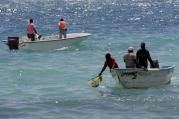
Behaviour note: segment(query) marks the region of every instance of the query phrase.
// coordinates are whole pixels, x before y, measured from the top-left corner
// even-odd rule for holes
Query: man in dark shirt
[[[136,54],[136,58],[138,63],[138,68],[143,68],[141,67],[147,68],[148,67],[148,63],[147,61],[148,59],[150,63],[153,68],[154,66],[152,59],[151,59],[149,51],[146,49],[145,48],[145,44],[143,41],[141,44],[141,49],[138,50]]]

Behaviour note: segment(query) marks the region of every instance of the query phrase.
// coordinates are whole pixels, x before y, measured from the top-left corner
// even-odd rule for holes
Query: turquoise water
[[[21,1],[19,0],[7,1],[0,1],[0,39],[3,40],[10,36],[20,36],[25,35],[25,30],[26,24],[29,18],[34,18],[36,24],[39,32],[43,35],[49,35],[58,33],[56,25],[60,17],[65,17],[69,23],[69,32],[78,32],[85,31],[93,34],[89,38],[83,41],[78,45],[63,49],[54,51],[25,51],[21,50],[15,51],[10,51],[4,47],[3,43],[0,44],[0,97],[0,118],[5,119],[83,119],[136,119],[140,118],[147,119],[177,119],[179,115],[178,113],[179,107],[179,63],[178,48],[179,30],[179,2],[166,0],[164,1],[152,1],[147,2],[143,0],[124,1],[112,0],[99,1],[87,0],[82,1],[68,0],[36,0],[27,0]],[[93,88],[88,85],[88,80],[98,74],[102,67],[105,59],[105,53],[110,52],[116,59],[120,66],[124,68],[123,55],[129,46],[133,46],[136,52],[141,41],[145,41],[147,47],[150,51],[153,59],[159,59],[160,65],[176,65],[172,79],[171,84],[163,86],[146,89],[125,89],[116,85],[108,70],[105,71],[103,77],[104,80],[99,88]]]

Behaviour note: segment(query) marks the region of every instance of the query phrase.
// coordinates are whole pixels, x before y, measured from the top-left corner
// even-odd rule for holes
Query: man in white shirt
[[[128,49],[128,53],[125,54],[123,58],[125,63],[126,68],[135,68],[136,66],[136,57],[133,51],[135,49],[133,47],[129,47]]]

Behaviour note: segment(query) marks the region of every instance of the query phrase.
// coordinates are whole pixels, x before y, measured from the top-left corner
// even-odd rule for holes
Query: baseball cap
[[[129,51],[133,51],[135,49],[133,47],[129,47],[128,50]]]

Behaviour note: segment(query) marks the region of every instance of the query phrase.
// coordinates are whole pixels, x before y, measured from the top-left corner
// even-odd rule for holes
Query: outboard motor
[[[8,37],[7,45],[9,46],[9,50],[15,50],[19,49],[19,37]]]
[[[159,68],[159,61],[157,60],[153,60],[154,67],[151,66],[151,68]]]

